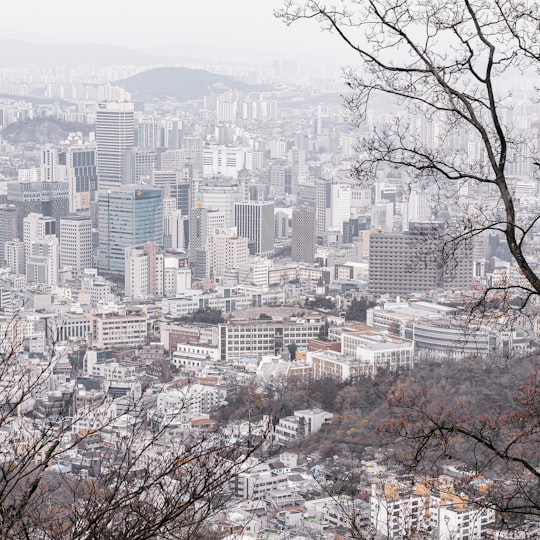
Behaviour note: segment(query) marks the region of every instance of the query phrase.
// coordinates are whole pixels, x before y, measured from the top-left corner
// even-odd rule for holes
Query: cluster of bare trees
[[[92,399],[82,399],[76,384],[67,392],[49,392],[50,384],[59,367],[56,355],[32,359],[19,355],[16,347],[7,344],[0,360],[0,539],[148,539],[155,538],[194,539],[208,532],[208,519],[232,493],[231,482],[238,470],[265,440],[262,432],[256,442],[253,436],[246,437],[232,427],[198,432],[187,429],[184,412],[189,405],[180,403],[176,410],[160,416],[150,406],[144,395],[119,408],[116,402],[97,392]]]

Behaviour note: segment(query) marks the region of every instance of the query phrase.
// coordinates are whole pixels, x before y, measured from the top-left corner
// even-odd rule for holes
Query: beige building
[[[94,312],[90,314],[90,328],[92,343],[93,347],[108,348],[123,348],[140,346],[145,344],[147,336],[147,327],[148,317],[146,312],[143,307],[133,306],[121,310],[117,308],[99,312]]]

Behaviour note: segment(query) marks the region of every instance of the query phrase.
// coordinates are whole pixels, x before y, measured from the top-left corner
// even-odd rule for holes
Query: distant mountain
[[[187,58],[161,56],[142,52],[120,46],[93,44],[34,44],[11,40],[0,39],[0,67],[35,65],[43,66],[50,65],[72,66],[79,65],[94,65],[98,66],[119,65],[137,65],[146,66],[164,64],[174,64],[186,62]]]
[[[229,76],[211,73],[205,70],[180,67],[160,67],[137,74],[127,79],[115,82],[114,84],[121,86],[131,93],[134,100],[147,102],[156,99],[174,98],[180,101],[184,101],[201,98],[212,89],[231,89],[245,91],[258,91],[269,90],[268,86],[253,85],[239,81]]]

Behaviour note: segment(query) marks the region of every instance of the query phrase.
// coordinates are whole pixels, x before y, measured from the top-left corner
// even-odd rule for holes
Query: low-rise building
[[[318,336],[325,319],[319,316],[283,321],[256,320],[243,322],[233,321],[229,323],[219,324],[219,339],[221,355],[221,360],[226,361],[236,360],[246,357],[261,357],[267,355],[275,355],[288,346],[294,344],[299,347],[307,347],[310,340]]]
[[[95,311],[90,313],[90,328],[92,344],[94,347],[105,348],[117,348],[121,347],[126,348],[140,346],[146,344],[148,316],[144,308],[137,306],[133,306],[121,309],[117,307],[101,311]]]

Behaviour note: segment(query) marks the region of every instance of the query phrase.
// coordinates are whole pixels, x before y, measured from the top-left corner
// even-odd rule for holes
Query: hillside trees
[[[337,0],[329,4],[316,0],[289,0],[277,14],[287,25],[303,19],[317,21],[323,29],[334,33],[343,46],[357,55],[358,65],[344,70],[349,91],[344,100],[351,122],[359,127],[376,98],[396,107],[393,115],[388,114],[359,142],[359,161],[354,169],[359,179],[373,179],[377,170],[390,169],[406,172],[408,190],[431,193],[435,201],[433,209],[445,223],[441,261],[455,265],[457,253],[489,233],[504,239],[513,260],[513,267],[506,275],[485,284],[474,303],[473,315],[482,315],[486,309],[495,309],[510,326],[514,316],[537,315],[540,280],[538,261],[532,242],[540,216],[537,202],[518,200],[514,175],[523,174],[532,184],[539,176],[538,128],[531,124],[519,126],[519,119],[513,113],[517,96],[534,104],[539,92],[535,84],[540,70],[540,6],[536,0],[442,0],[426,2],[415,0]],[[395,416],[385,429],[408,448],[397,457],[417,469],[435,467],[446,458],[473,455],[473,468],[479,472],[496,471],[499,488],[485,502],[512,516],[538,514],[540,389],[537,367],[525,364],[530,369],[514,390],[508,408],[486,398],[479,385],[468,385],[469,391],[452,393],[443,383],[430,386],[427,381],[405,382],[388,397]]]

